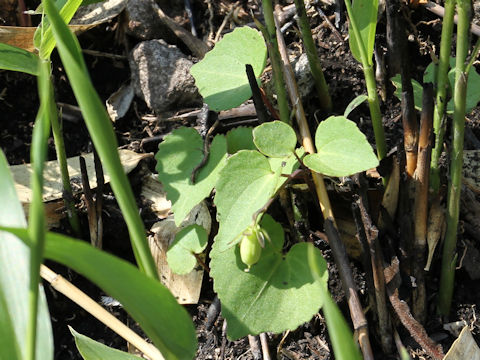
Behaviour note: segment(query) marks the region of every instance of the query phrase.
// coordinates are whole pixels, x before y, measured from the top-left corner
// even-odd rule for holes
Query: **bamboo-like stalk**
[[[283,68],[278,48],[278,44],[276,36],[275,23],[273,9],[272,0],[262,0],[263,13],[266,25],[266,33],[262,31],[266,41],[272,65],[272,69],[274,80],[275,89],[277,97],[277,102],[279,110],[280,120],[287,123],[290,123],[290,113],[287,98],[286,90],[284,84]]]
[[[402,91],[402,98],[401,106],[402,110],[402,120],[404,136],[404,143],[406,162],[405,170],[409,178],[413,177],[417,166],[418,152],[418,124],[414,106],[413,92],[409,76],[407,82],[410,83],[410,91]],[[405,84],[404,77],[402,75],[402,83]]]
[[[115,317],[87,295],[60,275],[57,274],[47,267],[41,264],[40,273],[41,277],[50,283],[53,288],[67,297],[89,313],[111,329],[128,342],[135,346],[139,350],[152,360],[163,360],[163,357],[157,348],[147,342]]]
[[[41,60],[39,65],[38,90],[40,97],[40,105],[32,137],[31,156],[31,160],[33,172],[31,180],[32,192],[32,200],[29,211],[28,232],[32,242],[32,245],[30,249],[29,312],[26,334],[26,346],[25,359],[30,360],[34,360],[36,352],[36,342],[37,320],[39,288],[40,275],[39,274],[41,264],[43,260],[43,256],[45,240],[46,226],[45,214],[42,196],[43,188],[43,172],[47,149],[47,142],[50,132],[50,120],[52,116],[53,100],[53,91],[50,80],[50,61]]]
[[[440,47],[440,53],[436,79],[437,88],[436,93],[436,100],[433,123],[435,136],[435,145],[432,153],[431,168],[430,185],[434,192],[438,192],[440,185],[440,174],[438,162],[442,152],[443,146],[443,141],[445,130],[445,106],[447,103],[446,95],[449,82],[448,78],[449,60],[451,51],[451,47],[456,0],[446,0],[445,5],[445,12],[443,20]]]
[[[366,83],[368,97],[368,101],[371,117],[372,124],[374,132],[377,151],[377,156],[379,160],[383,159],[386,155],[386,144],[381,112],[379,100],[376,88],[376,82],[373,67],[367,56],[367,52],[363,43],[361,40],[362,38],[353,16],[353,11],[350,0],[344,0],[348,13],[350,24],[353,30],[358,43],[364,75]]]
[[[312,76],[314,81],[321,107],[328,112],[332,110],[332,102],[327,84],[323,72],[321,64],[312,35],[304,3],[304,0],[294,0],[297,11],[299,28],[302,34],[302,38],[309,63]]]
[[[426,308],[427,304],[425,282],[425,270],[424,270],[426,258],[427,234],[428,206],[429,172],[431,153],[431,146],[434,104],[433,101],[433,88],[431,84],[425,84],[423,91],[423,97],[421,121],[421,125],[418,148],[418,158],[415,180],[415,207],[414,214],[415,222],[414,253],[413,270],[417,285],[413,292],[413,313],[416,319],[421,323],[425,322],[427,313]]]
[[[467,80],[468,74],[464,72],[466,67],[465,63],[468,51],[469,41],[468,42],[471,11],[471,0],[457,0],[458,25],[457,30],[456,66],[455,75],[454,104],[453,129],[453,142],[450,169],[450,181],[448,194],[447,217],[447,227],[442,257],[442,264],[440,284],[438,309],[441,314],[447,316],[450,310],[454,287],[457,231],[458,227],[462,177],[464,136],[466,100],[467,90]]]
[[[327,192],[322,175],[313,171],[311,171],[318,199],[325,222],[325,228],[339,271],[348,302],[351,316],[354,327],[358,335],[358,340],[365,360],[374,360],[368,333],[368,324],[366,319],[360,302],[344,245],[340,238]],[[277,25],[277,36],[281,58],[283,63],[285,78],[291,102],[295,104],[295,114],[299,130],[302,143],[306,152],[311,153],[316,152],[305,115],[302,103],[299,96],[298,88],[291,65],[288,59],[285,42],[282,34]]]

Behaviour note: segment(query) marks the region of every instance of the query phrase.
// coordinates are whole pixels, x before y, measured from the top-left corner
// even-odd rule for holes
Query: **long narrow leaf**
[[[47,236],[47,240],[45,248],[45,257],[63,264],[81,274],[96,284],[111,296],[117,299],[125,309],[140,325],[166,359],[192,359],[195,353],[196,345],[196,337],[194,328],[189,315],[184,308],[180,306],[169,290],[158,281],[143,274],[135,267],[129,263],[105,252],[101,251],[82,241],[75,240],[66,236],[49,232]],[[6,228],[0,227],[0,229],[12,232],[30,246],[31,241],[26,230],[15,228]]]
[[[70,330],[75,339],[76,346],[82,356],[86,360],[141,360],[141,358],[125,352],[109,347],[75,331],[73,328],[69,327]]]
[[[323,295],[323,304],[322,309],[326,319],[328,331],[332,342],[335,358],[341,360],[359,360],[362,358],[360,352],[353,339],[353,335],[348,326],[337,305],[333,301],[328,291],[325,291]],[[314,260],[313,248],[308,251],[308,261],[312,274],[315,279],[319,279],[322,275],[322,271],[318,268],[318,264]]]
[[[5,232],[0,232],[0,359],[16,360],[25,359],[25,336],[27,325],[28,310],[29,262],[29,248],[12,234]],[[6,158],[0,149],[0,199],[2,199],[2,205],[0,209],[0,224],[5,226],[26,227],[26,222],[22,207],[17,196],[13,180],[9,171]],[[53,340],[50,319],[43,288],[40,288],[39,307],[37,322],[37,331],[36,360],[53,360]]]
[[[48,59],[55,46],[55,40],[49,19],[44,17],[41,25],[37,29],[34,36],[34,42],[35,46],[39,49],[39,54],[42,59]],[[69,0],[60,8],[60,16],[63,21],[68,24],[78,9],[78,7],[82,4],[82,0]],[[61,6],[63,2],[58,4]]]
[[[111,122],[105,109],[89,78],[77,39],[69,30],[50,0],[44,0],[43,4],[51,23],[53,32],[56,39],[60,56],[64,65],[73,90],[79,104],[91,137],[104,167],[111,177],[111,184],[129,229],[133,249],[138,265],[145,273],[154,278],[159,278],[148,246],[142,221],[139,215],[135,200],[130,185],[121,165],[117,149],[117,142]]]
[[[355,18],[355,23],[360,33],[361,39],[356,39],[356,37],[353,30],[349,26],[349,42],[352,53],[356,60],[360,62],[363,62],[361,58],[361,52],[359,48],[362,42],[366,53],[368,64],[372,66],[373,60],[372,61],[378,13],[378,0],[353,0],[353,15]]]
[[[27,73],[33,75],[38,75],[38,64],[39,60],[38,56],[23,49],[10,45],[4,43],[0,43],[0,69],[16,71]]]
[[[32,137],[31,158],[33,173],[31,178],[32,196],[32,200],[29,210],[29,215],[28,230],[31,235],[35,235],[35,240],[30,249],[30,276],[29,305],[30,311],[27,331],[26,350],[26,359],[35,360],[35,353],[37,330],[37,321],[38,299],[39,294],[38,287],[40,279],[40,265],[43,260],[43,249],[45,240],[46,224],[45,213],[42,194],[43,192],[43,172],[47,151],[47,143],[50,132],[50,123],[52,114],[53,98],[53,92],[52,85],[50,81],[50,61],[39,61],[38,89],[40,100],[40,108],[38,112]]]

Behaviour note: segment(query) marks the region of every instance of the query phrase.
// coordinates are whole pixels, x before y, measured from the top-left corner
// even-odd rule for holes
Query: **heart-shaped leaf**
[[[197,260],[194,254],[198,254],[202,252],[207,245],[207,232],[201,225],[194,224],[184,228],[177,233],[173,242],[171,243],[167,252],[167,261],[172,271],[180,275],[186,274],[192,271],[197,264]]]
[[[274,121],[262,124],[256,127],[253,131],[254,142],[259,151],[265,155],[271,157],[284,157],[294,153],[297,140],[296,135],[291,126],[281,121]]]
[[[248,272],[244,272],[246,265],[241,261],[238,245],[223,252],[220,251],[220,244],[216,242],[212,248],[211,257],[211,274],[214,279],[214,288],[222,303],[222,314],[228,322],[228,338],[237,339],[246,335],[270,331],[278,333],[288,329],[293,330],[304,322],[309,321],[322,305],[323,294],[327,291],[327,283],[328,275],[326,264],[319,250],[310,243],[302,243],[294,245],[288,253],[284,256],[281,251],[284,239],[283,228],[268,215],[264,215],[260,225],[268,234],[271,242],[267,241],[259,262],[252,266]],[[310,248],[313,248],[314,260],[322,275],[320,280],[315,280],[311,272],[307,256]]]
[[[378,166],[378,160],[373,151],[364,134],[360,132],[355,123],[342,116],[331,116],[320,124],[317,129],[315,137],[315,142],[317,150],[317,154],[309,154],[304,159],[304,164],[311,169],[319,173],[329,176],[337,176],[335,177],[348,176]]]
[[[157,164],[156,168],[160,182],[164,185],[168,198],[172,203],[172,209],[174,213],[175,223],[178,227],[192,209],[201,201],[210,194],[218,178],[219,174],[225,163],[227,149],[225,137],[218,135],[213,139],[207,163],[197,173],[195,184],[192,184],[191,179],[192,172],[199,165],[203,158],[203,140],[196,130],[192,128],[179,128],[168,135],[160,145],[156,156]]]
[[[243,150],[230,157],[222,170],[216,186],[216,195],[214,201],[217,207],[217,218],[220,224],[219,231],[215,239],[222,251],[232,246],[240,240],[239,236],[253,221],[252,216],[266,204],[278,189],[287,179],[280,174],[290,174],[299,164],[293,155],[284,159],[268,159],[257,151]],[[268,160],[279,160],[272,163]]]
[[[230,109],[239,105],[251,97],[251,91],[245,69],[246,63],[251,65],[258,80],[265,66],[267,53],[265,44],[262,36],[258,31],[248,27],[238,27],[232,33],[225,35],[223,39],[209,52],[205,56],[203,60],[192,66],[191,73],[194,78],[200,93],[211,109],[217,111]]]

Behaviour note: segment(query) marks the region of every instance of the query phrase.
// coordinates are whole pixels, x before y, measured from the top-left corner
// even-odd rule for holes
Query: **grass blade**
[[[134,253],[139,266],[149,277],[158,278],[157,272],[148,246],[142,221],[139,215],[134,196],[127,178],[123,170],[117,150],[117,142],[111,122],[105,109],[89,78],[77,39],[70,31],[61,18],[58,12],[50,0],[43,0],[44,8],[49,17],[61,59],[64,65],[73,90],[81,109],[88,129],[96,149],[105,168],[111,177],[111,185],[128,226]]]
[[[27,326],[28,310],[28,298],[29,278],[28,274],[29,260],[29,249],[17,237],[5,232],[0,232],[0,358],[9,360],[24,359],[25,355],[26,339],[25,335]],[[17,196],[13,180],[9,171],[6,158],[0,149],[0,197],[2,201],[2,207],[0,211],[0,224],[7,226],[26,227],[26,222],[22,207]],[[43,289],[39,289],[39,308],[37,320],[37,329],[36,360],[49,360],[53,358],[53,342],[50,318]]]
[[[114,256],[93,247],[89,244],[63,235],[49,232],[46,236],[45,257],[63,264],[71,268],[99,286],[108,294],[118,300],[126,310],[141,326],[166,359],[192,359],[196,349],[196,339],[195,330],[189,315],[183,307],[178,304],[176,300],[166,287],[156,280],[148,277],[131,264]],[[4,228],[0,227],[0,229],[10,231],[29,245],[33,243],[25,229]]]
[[[52,27],[48,18],[43,17],[42,23],[37,29],[34,36],[34,42],[35,46],[39,49],[39,54],[42,59],[48,59],[56,44],[56,40],[54,36],[52,31]],[[61,2],[57,5],[56,3],[54,6],[61,6],[59,13],[60,16],[63,21],[68,24],[73,17],[75,13],[82,4],[82,0],[69,0],[65,3]]]
[[[38,91],[40,99],[40,108],[38,112],[32,137],[31,156],[30,154],[33,172],[31,179],[32,199],[29,210],[28,232],[36,237],[30,249],[30,264],[29,317],[27,328],[26,355],[26,359],[35,360],[35,355],[37,328],[37,317],[40,274],[40,265],[43,260],[43,249],[45,240],[46,224],[45,214],[42,195],[43,189],[43,171],[47,150],[47,143],[50,132],[50,120],[52,115],[53,103],[53,91],[50,80],[50,61],[41,61],[39,66],[38,87]]]
[[[0,69],[24,72],[33,75],[38,75],[38,69],[39,57],[36,55],[20,48],[3,43],[0,43]]]

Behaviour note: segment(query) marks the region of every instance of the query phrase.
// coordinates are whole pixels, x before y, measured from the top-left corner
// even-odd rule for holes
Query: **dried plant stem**
[[[415,180],[415,208],[414,212],[415,224],[413,273],[416,278],[417,287],[413,291],[413,313],[415,317],[420,323],[424,323],[426,319],[426,304],[427,306],[425,283],[425,270],[424,270],[426,258],[427,234],[428,206],[429,174],[433,119],[433,88],[431,84],[425,84],[423,91],[423,99],[418,154],[418,158]]]
[[[469,42],[468,39],[470,23],[471,7],[471,0],[457,0],[458,25],[457,30],[456,66],[455,75],[454,104],[453,129],[453,143],[450,168],[450,180],[448,192],[447,219],[447,228],[443,250],[441,275],[438,307],[441,314],[447,316],[450,310],[454,284],[456,255],[455,255],[459,214],[462,179],[463,155],[466,101],[467,89],[467,79],[468,75],[465,71],[466,66],[465,63],[468,51]]]
[[[438,162],[442,152],[443,146],[443,140],[445,132],[445,106],[447,103],[446,95],[449,82],[448,77],[449,63],[451,48],[456,0],[446,0],[445,5],[445,12],[442,25],[442,30],[440,46],[440,51],[436,82],[437,86],[436,93],[436,100],[433,123],[435,135],[435,145],[432,153],[431,168],[430,185],[434,192],[438,192],[440,185],[440,174]]]
[[[360,211],[363,226],[364,234],[368,243],[374,285],[375,301],[377,311],[380,335],[382,333],[381,340],[382,348],[385,353],[391,353],[393,345],[391,334],[392,326],[387,306],[387,301],[384,275],[383,270],[383,259],[382,250],[379,241],[378,235],[379,231],[373,224],[366,208],[363,197],[359,197],[356,203]]]
[[[276,29],[273,10],[272,0],[262,0],[263,12],[266,25],[266,30],[264,27],[262,32],[265,38],[272,65],[275,89],[277,97],[278,109],[279,107],[280,120],[287,123],[290,123],[290,113],[287,99],[286,90],[284,84],[284,79],[282,63],[278,48],[276,33]],[[259,27],[261,31],[263,27]]]
[[[54,289],[61,293],[84,309],[89,313],[111,329],[142,352],[152,360],[162,360],[164,359],[159,350],[152,345],[148,343],[142,338],[121,322],[96,302],[83,292],[60,275],[57,274],[44,265],[41,265],[40,272],[41,277],[50,283]]]
[[[328,112],[332,110],[332,101],[329,92],[328,86],[325,79],[320,61],[312,35],[305,7],[304,0],[295,0],[295,6],[297,10],[299,27],[302,34],[302,38],[309,63],[312,76],[313,76],[314,81],[321,107]]]
[[[314,182],[317,195],[325,222],[325,230],[327,234],[332,252],[335,258],[347,299],[353,324],[358,336],[358,339],[364,358],[368,360],[374,359],[368,335],[368,324],[366,319],[360,302],[344,245],[341,240],[336,225],[331,206],[323,179],[322,175],[312,171],[312,175]],[[283,62],[285,79],[290,98],[295,107],[295,114],[303,146],[308,153],[315,153],[315,149],[302,104],[299,97],[298,89],[293,72],[293,70],[288,59],[285,42],[283,36],[277,26],[277,36],[280,54]]]

